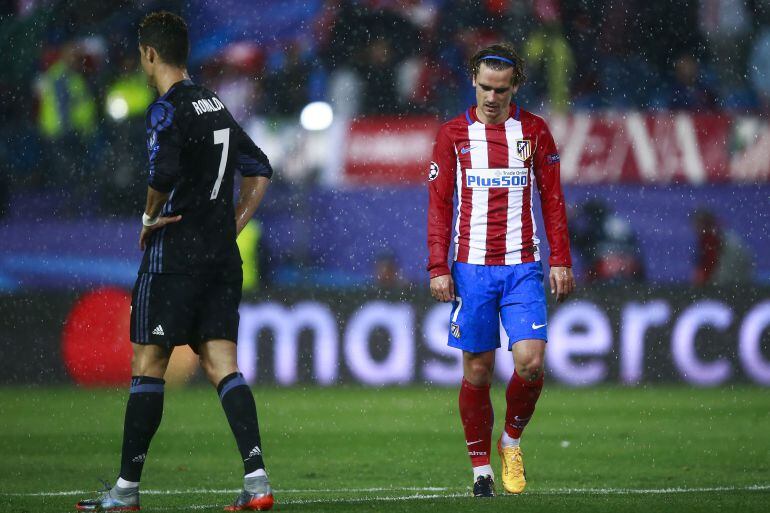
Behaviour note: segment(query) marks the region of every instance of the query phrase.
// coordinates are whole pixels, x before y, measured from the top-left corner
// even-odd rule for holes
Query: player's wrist
[[[153,226],[158,223],[159,219],[159,215],[154,216],[156,217],[150,217],[147,213],[143,213],[142,219],[142,223],[144,227],[149,227]]]
[[[441,266],[437,266],[429,269],[429,275],[431,280],[438,277],[451,274],[450,270],[449,270],[448,266],[445,265]]]

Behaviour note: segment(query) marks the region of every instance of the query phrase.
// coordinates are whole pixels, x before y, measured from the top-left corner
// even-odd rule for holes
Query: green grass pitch
[[[770,511],[770,390],[750,387],[703,389],[672,387],[568,389],[547,386],[522,442],[530,482],[526,494],[481,500],[468,497],[471,475],[457,411],[457,390],[434,388],[308,388],[280,389],[255,387],[267,465],[276,493],[276,511],[315,512],[391,511],[418,512],[534,511],[538,512],[621,511]],[[0,388],[0,512],[58,513],[72,511],[74,503],[100,487],[97,478],[116,479],[126,392],[64,388]],[[218,511],[235,497],[243,468],[213,388],[167,389],[163,423],[151,447],[143,478],[142,510],[153,512]],[[504,414],[504,386],[499,384],[492,390],[497,414],[495,438],[499,435]],[[499,460],[493,455],[493,466],[499,474]]]

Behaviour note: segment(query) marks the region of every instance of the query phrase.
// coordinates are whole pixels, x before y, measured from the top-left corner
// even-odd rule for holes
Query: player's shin
[[[465,435],[467,449],[474,471],[474,479],[481,475],[494,476],[490,464],[490,456],[492,433],[494,421],[493,407],[490,398],[490,385],[474,386],[463,378],[459,396],[459,409]]]
[[[504,447],[517,445],[523,431],[531,419],[543,387],[544,377],[542,372],[537,379],[530,381],[526,380],[514,371],[506,390],[506,398],[507,406],[505,427],[501,442]]]
[[[138,486],[150,443],[160,424],[163,410],[164,390],[164,379],[145,376],[132,376],[129,398],[126,406],[119,486],[123,488]]]
[[[256,407],[253,396],[242,374],[238,373],[233,373],[222,379],[217,388],[221,402],[244,463],[244,475],[250,478],[259,475],[264,475],[264,466]]]

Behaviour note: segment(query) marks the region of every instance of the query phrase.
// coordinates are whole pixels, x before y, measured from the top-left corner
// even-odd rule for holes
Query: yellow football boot
[[[502,447],[500,439],[498,442],[498,450],[502,463],[502,482],[505,492],[513,494],[519,494],[524,491],[526,484],[526,478],[521,449],[517,446],[513,447]]]

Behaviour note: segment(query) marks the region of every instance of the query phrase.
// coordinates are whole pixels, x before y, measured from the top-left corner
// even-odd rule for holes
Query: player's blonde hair
[[[512,82],[512,86],[517,86],[525,82],[526,78],[523,61],[511,44],[504,42],[493,44],[478,51],[470,58],[469,64],[471,76],[475,78],[479,71],[480,65],[483,63],[491,68],[496,70],[513,69]]]

